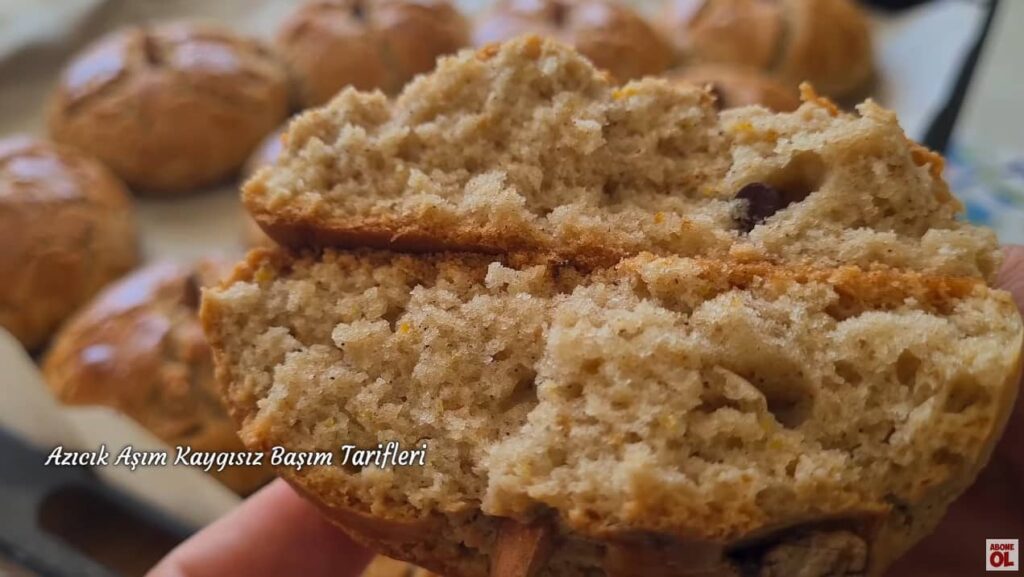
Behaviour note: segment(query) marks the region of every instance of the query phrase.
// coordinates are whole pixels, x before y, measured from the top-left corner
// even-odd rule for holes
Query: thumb
[[[280,577],[286,575],[300,575],[304,577],[355,577],[361,573],[373,555],[348,538],[345,534],[322,518],[313,506],[301,498],[285,482],[278,480],[252,496],[236,509],[204,529],[177,547],[145,577]]]

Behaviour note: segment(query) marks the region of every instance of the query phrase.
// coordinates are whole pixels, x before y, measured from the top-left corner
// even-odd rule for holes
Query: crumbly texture
[[[329,0],[309,2],[302,5],[282,24],[275,43],[289,65],[297,83],[301,102],[306,107],[324,104],[345,87],[396,93],[416,74],[428,72],[434,67],[437,57],[455,52],[469,43],[469,24],[457,9],[447,0]]]
[[[705,64],[684,67],[665,74],[668,79],[689,83],[701,87],[707,87],[715,98],[717,106],[722,109],[735,108],[752,105],[760,105],[777,112],[791,112],[801,105],[796,86],[788,86],[773,77],[754,68],[734,65],[723,65]]]
[[[553,525],[556,544],[537,576],[633,575],[643,567],[668,567],[666,574],[793,576],[875,575],[931,527],[986,461],[1013,404],[1019,370],[1023,324],[1011,297],[975,279],[846,266],[826,269],[709,259],[641,255],[593,272],[519,256],[497,261],[484,255],[414,256],[362,251],[298,255],[257,251],[221,287],[205,292],[201,316],[217,358],[218,380],[245,443],[255,449],[334,450],[349,442],[366,448],[394,440],[408,448],[428,444],[427,464],[422,467],[321,467],[279,472],[358,539],[450,577],[486,576],[501,518]]]
[[[97,156],[136,191],[163,196],[184,194],[222,181],[235,174],[260,140],[285,120],[289,110],[289,85],[286,70],[263,44],[208,25],[177,23],[146,27],[133,27],[119,30],[89,46],[67,65],[51,98],[48,121],[52,139]]]
[[[119,180],[95,160],[68,149],[27,137],[0,138],[0,256],[0,325],[32,351],[44,344],[58,325],[104,286],[136,265],[139,256],[135,211],[128,192]]]
[[[526,34],[534,34],[559,40],[575,48],[598,68],[611,74],[615,80],[624,81],[661,73],[673,63],[672,50],[661,34],[626,4],[608,0],[580,0],[568,2],[561,0],[499,0],[475,21],[474,44],[479,47],[498,42],[504,42]]]
[[[867,17],[854,0],[669,0],[664,5],[663,12],[657,21],[666,37],[672,41],[681,60],[688,63],[712,63],[753,67],[771,74],[793,89],[801,82],[809,82],[825,94],[835,97],[848,97],[862,91],[869,85],[874,70],[872,41]]]
[[[201,288],[217,283],[230,269],[223,261],[206,260],[190,266],[167,263],[153,264],[137,271],[109,287],[79,313],[59,332],[43,361],[43,373],[51,389],[61,402],[73,405],[106,405],[123,412],[171,446],[188,446],[197,451],[244,451],[233,424],[221,403],[215,383],[212,355],[197,317]],[[231,467],[210,473],[238,494],[249,494],[274,477],[270,467]]]
[[[283,125],[265,137],[260,144],[247,160],[242,170],[242,179],[247,179],[260,169],[273,164],[283,151],[287,126]],[[242,244],[247,247],[272,247],[275,243],[263,231],[253,218],[242,208],[244,221],[242,239]]]
[[[287,246],[372,246],[406,250],[464,249],[495,252],[523,250],[551,253],[575,262],[614,263],[618,258],[639,252],[782,261],[815,265],[880,263],[908,269],[991,278],[997,268],[998,252],[994,234],[955,220],[961,208],[940,176],[942,159],[906,139],[893,113],[866,101],[855,116],[843,113],[805,87],[803,104],[796,112],[777,114],[755,106],[718,113],[712,97],[700,88],[649,78],[617,88],[573,50],[554,42],[531,37],[441,60],[436,72],[413,81],[396,100],[347,89],[326,107],[302,115],[290,125],[286,147],[275,166],[259,171],[244,187],[244,202],[264,231]],[[755,222],[748,217],[753,202],[739,194],[749,185],[772,187],[783,200]]]

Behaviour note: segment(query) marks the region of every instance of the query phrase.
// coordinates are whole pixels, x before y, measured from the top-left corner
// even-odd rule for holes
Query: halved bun
[[[222,287],[205,292],[201,316],[215,352],[222,391],[249,448],[336,451],[346,443],[370,449],[392,440],[409,450],[428,445],[425,466],[385,467],[340,465],[278,471],[353,536],[387,553],[452,577],[555,575],[875,575],[931,527],[986,461],[1012,406],[1020,370],[1021,317],[1010,296],[975,279],[856,267],[820,268],[643,255],[590,271],[533,256],[423,255],[328,250],[321,254],[254,251]]]

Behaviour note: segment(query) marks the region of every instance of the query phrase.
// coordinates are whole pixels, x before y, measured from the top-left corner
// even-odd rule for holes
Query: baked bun
[[[93,153],[136,190],[161,195],[176,195],[223,181],[237,171],[260,140],[285,120],[289,110],[289,89],[286,70],[262,44],[218,28],[198,24],[176,23],[147,28],[139,27],[125,28],[101,39],[71,61],[63,73],[49,107],[49,129],[54,140]]]
[[[993,277],[1000,257],[993,232],[957,220],[961,207],[942,178],[942,158],[907,140],[894,114],[868,101],[859,107],[859,115],[846,114],[808,89],[798,111],[778,114],[756,106],[720,112],[704,89],[652,77],[615,87],[584,58],[563,45],[531,37],[441,60],[437,70],[412,82],[396,99],[347,90],[326,107],[305,113],[291,123],[282,156],[274,166],[262,169],[244,186],[243,201],[265,232],[285,246],[370,246],[400,250],[524,251],[550,253],[570,261],[609,264],[637,252],[776,260],[808,264],[881,264],[929,272]]]
[[[616,80],[623,81],[660,73],[670,66],[673,58],[669,44],[644,19],[625,4],[609,0],[498,0],[491,9],[478,19],[474,33],[474,45],[479,46],[506,41],[525,34],[536,34],[557,39],[574,47],[597,67],[612,74]]]
[[[108,283],[134,267],[139,257],[136,218],[131,198],[122,183],[98,162],[74,151],[27,137],[10,137],[0,140],[0,269],[0,325],[31,350],[43,345],[61,322]]]
[[[748,66],[766,71],[778,77],[786,85],[795,87],[802,82],[810,82],[816,89],[829,96],[841,97],[863,89],[873,75],[873,53],[867,17],[853,0],[667,0],[663,16],[658,20],[666,36],[673,42],[684,61],[700,63],[721,63]]]
[[[685,82],[710,89],[719,108],[727,109],[751,105],[760,105],[777,112],[791,112],[800,106],[800,100],[795,86],[791,87],[756,69],[739,66],[715,65],[696,65],[668,73],[666,77],[675,81]]]
[[[937,523],[950,501],[967,487],[988,458],[1014,403],[1020,369],[1023,323],[1010,294],[987,287],[982,279],[846,266],[836,268],[640,255],[606,269],[589,270],[525,258],[496,259],[487,255],[426,255],[328,250],[301,256],[255,250],[222,286],[204,293],[201,317],[215,353],[222,392],[249,448],[334,451],[334,465],[278,471],[354,538],[387,554],[453,577],[626,575],[803,577],[874,576]],[[405,450],[426,446],[425,465],[385,467],[342,462],[342,445],[371,449],[392,440]]]
[[[296,78],[303,107],[310,107],[325,103],[347,85],[362,90],[379,89],[389,93],[397,92],[414,76],[432,69],[438,56],[455,52],[469,42],[469,26],[463,16],[446,0],[329,0],[311,2],[300,7],[282,26],[277,36],[277,46],[289,64]]]
[[[108,288],[69,322],[56,337],[43,362],[44,377],[60,402],[72,405],[106,405],[123,412],[171,446],[188,446],[197,451],[239,451],[244,449],[217,394],[211,354],[197,317],[201,289],[219,281],[230,268],[220,261],[206,260],[191,266],[163,263],[151,265],[137,271]],[[238,494],[248,494],[267,482],[273,474],[269,467],[231,467],[210,473]]]
[[[242,173],[243,182],[261,168],[273,164],[283,151],[286,126],[282,126],[267,136],[260,144],[245,163]],[[245,245],[250,247],[267,246],[273,246],[274,242],[262,230],[252,217],[246,213],[244,218],[243,233],[243,241]]]

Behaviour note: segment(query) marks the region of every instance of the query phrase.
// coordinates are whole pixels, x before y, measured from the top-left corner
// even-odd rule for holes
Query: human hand
[[[175,549],[148,573],[146,577],[354,577],[360,575],[372,556],[370,552],[358,545],[320,516],[314,506],[303,499],[283,481],[277,480],[249,498],[235,510],[202,530]]]
[[[889,577],[925,575],[932,577],[966,577],[985,574],[985,538],[1024,538],[1024,394],[1019,394],[1006,430],[987,467],[982,471],[974,485],[952,505],[947,515],[935,532],[916,546],[889,571]],[[1000,287],[1012,293],[1019,307],[1024,312],[1024,247],[1008,247],[998,283]]]

